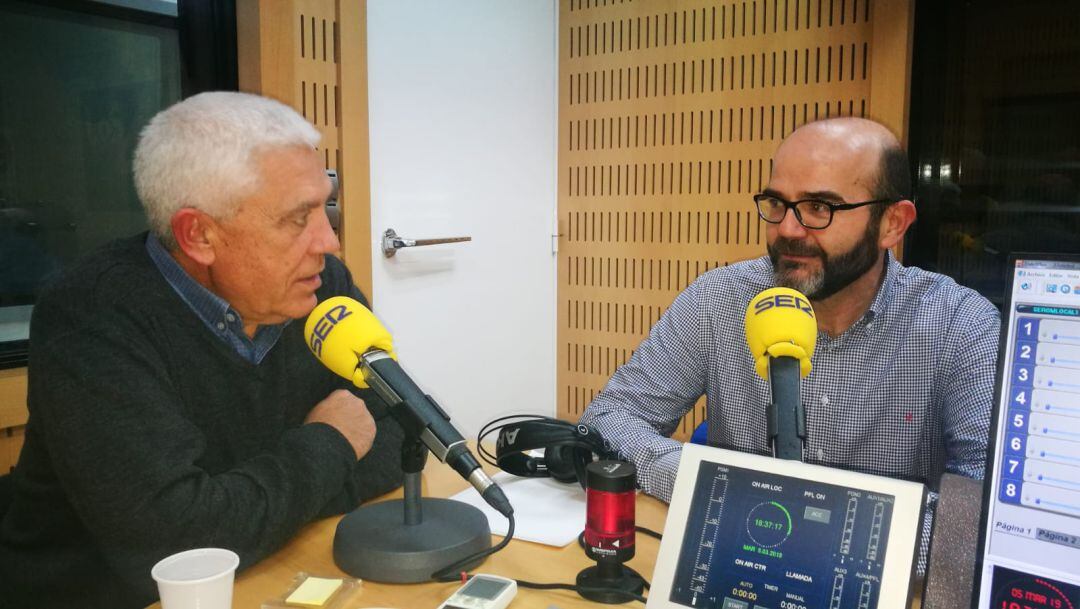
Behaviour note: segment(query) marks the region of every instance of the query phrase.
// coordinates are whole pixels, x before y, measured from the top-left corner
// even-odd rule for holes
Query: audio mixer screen
[[[989,475],[991,485],[980,549],[979,609],[1080,609],[1080,261],[1056,260],[1017,260],[1012,272],[1011,297],[1003,314],[1004,335],[999,364],[1000,373]]]
[[[771,473],[702,461],[694,488],[691,506],[671,586],[670,601],[681,606],[727,609],[873,609],[877,606],[894,502],[894,496]]]

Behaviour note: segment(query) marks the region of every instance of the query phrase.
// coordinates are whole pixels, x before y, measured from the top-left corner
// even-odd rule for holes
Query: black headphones
[[[585,467],[595,459],[618,459],[617,455],[595,429],[588,426],[537,415],[511,415],[496,419],[486,424],[479,434],[478,451],[485,461],[511,474],[523,477],[550,477],[563,482],[577,482],[585,487]],[[485,437],[498,430],[495,455],[491,454],[482,443]],[[543,448],[544,454],[543,458],[530,456],[525,452]]]

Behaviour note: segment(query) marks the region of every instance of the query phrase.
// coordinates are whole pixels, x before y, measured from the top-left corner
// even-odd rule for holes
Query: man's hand
[[[371,449],[376,433],[376,425],[364,402],[347,390],[336,390],[312,409],[305,419],[305,423],[324,423],[333,427],[343,434],[355,451],[357,460],[361,458]]]

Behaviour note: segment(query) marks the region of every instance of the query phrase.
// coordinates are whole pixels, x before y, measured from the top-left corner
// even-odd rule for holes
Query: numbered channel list
[[[1009,404],[1006,422],[1005,450],[1002,466],[999,498],[1002,502],[1080,517],[1080,318],[1034,315],[1048,309],[1019,305],[1016,320],[1015,343],[1007,369]]]

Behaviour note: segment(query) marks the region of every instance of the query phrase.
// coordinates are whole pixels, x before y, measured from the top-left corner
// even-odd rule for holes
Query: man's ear
[[[890,249],[902,242],[904,235],[917,216],[916,208],[913,202],[909,200],[902,200],[888,206],[881,220],[879,244],[881,248]]]
[[[211,234],[215,227],[212,218],[205,213],[194,208],[186,207],[177,211],[171,218],[171,226],[174,238],[180,250],[190,259],[203,266],[211,266],[216,258],[212,243]]]

